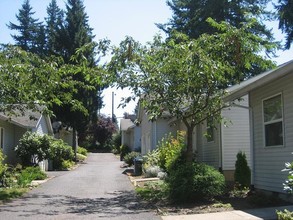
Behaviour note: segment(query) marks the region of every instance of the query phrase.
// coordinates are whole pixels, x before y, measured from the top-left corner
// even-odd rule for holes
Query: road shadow
[[[105,197],[93,198],[81,198],[69,196],[57,195],[31,194],[19,200],[0,206],[0,212],[17,212],[17,215],[21,217],[46,216],[51,216],[69,214],[80,216],[94,215],[97,217],[104,217],[111,218],[123,215],[130,215],[147,212],[154,211],[154,207],[145,203],[136,197],[135,193],[131,191],[117,191],[105,194]]]

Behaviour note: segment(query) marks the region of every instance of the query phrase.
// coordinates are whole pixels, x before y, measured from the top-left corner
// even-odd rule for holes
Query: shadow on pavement
[[[10,211],[8,212],[17,212],[19,216],[28,217],[44,215],[48,216],[68,214],[73,214],[77,216],[84,216],[93,214],[97,217],[116,217],[122,215],[129,215],[153,211],[153,209],[142,202],[137,198],[133,192],[129,191],[115,191],[117,192],[109,193],[105,194],[105,197],[97,198],[81,198],[68,196],[52,195],[53,196],[31,194],[31,195],[18,200],[17,204],[13,203],[8,203],[0,207],[0,212]],[[13,211],[10,207],[13,206]]]

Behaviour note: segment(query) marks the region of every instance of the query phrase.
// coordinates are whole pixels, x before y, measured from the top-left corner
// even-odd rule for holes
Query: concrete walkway
[[[276,210],[282,210],[286,209],[290,211],[293,211],[293,206],[285,206],[281,207],[275,207],[259,209],[255,209],[243,211],[238,210],[232,211],[213,213],[200,214],[190,215],[167,216],[163,216],[162,219],[165,220],[211,220],[209,219],[218,220],[270,220],[275,220],[277,219]]]
[[[30,219],[28,220],[40,219],[44,220],[49,219],[59,220],[60,219],[115,219],[119,220],[142,219],[155,220],[162,219],[142,205],[135,196],[134,189],[127,176],[121,174],[124,170],[120,168],[121,162],[112,154],[96,154],[90,154],[85,164],[82,165],[72,171],[66,172],[50,172],[50,176],[55,176],[54,178],[42,184],[38,187],[32,190],[23,197],[0,206],[0,220],[7,220]]]

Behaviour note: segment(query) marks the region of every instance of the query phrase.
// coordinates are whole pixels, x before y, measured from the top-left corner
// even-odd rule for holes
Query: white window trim
[[[262,100],[262,120],[263,138],[263,147],[267,149],[278,147],[284,147],[285,145],[285,138],[284,121],[284,116],[283,99],[283,94],[281,92],[270,96],[263,99]],[[283,118],[274,120],[267,122],[265,122],[264,117],[264,101],[268,100],[269,99],[279,96],[280,94],[281,98],[281,109],[282,117]],[[265,129],[265,125],[276,123],[278,122],[282,122],[282,131],[283,135],[282,136],[283,140],[283,144],[281,145],[266,146],[266,140]]]

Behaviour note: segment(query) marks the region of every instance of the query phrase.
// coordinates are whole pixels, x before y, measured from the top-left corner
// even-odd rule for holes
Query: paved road
[[[123,170],[120,167],[121,163],[113,154],[90,154],[85,164],[70,172],[64,172],[50,173],[57,176],[29,192],[25,197],[13,201],[4,205],[0,206],[0,220],[30,219],[57,219],[111,219],[128,220],[133,219],[142,220],[140,219],[154,220],[161,219],[153,213],[153,212],[142,206],[134,194],[134,189],[127,176],[122,174]]]

